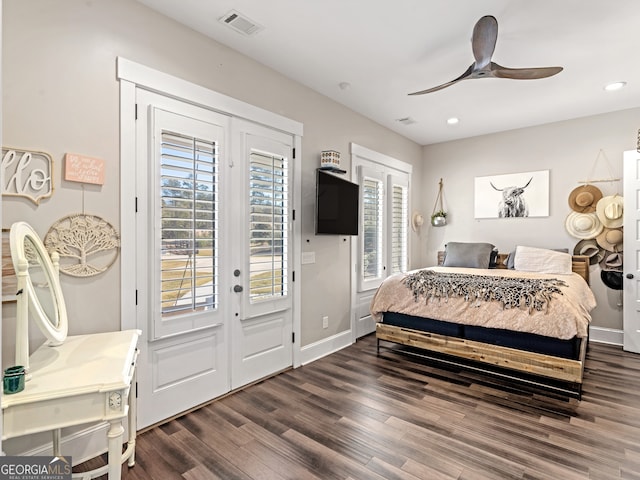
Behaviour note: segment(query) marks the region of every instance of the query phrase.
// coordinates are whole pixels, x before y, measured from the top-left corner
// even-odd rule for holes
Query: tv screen
[[[358,235],[358,219],[359,185],[353,183],[321,170],[317,170],[316,204],[316,234],[325,234]]]

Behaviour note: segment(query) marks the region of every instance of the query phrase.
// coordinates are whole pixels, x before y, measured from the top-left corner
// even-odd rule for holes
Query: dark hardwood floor
[[[200,480],[217,479],[438,479],[550,479],[557,480],[588,479],[640,479],[640,355],[623,352],[621,348],[592,343],[588,353],[582,399],[576,399],[457,368],[435,366],[429,362],[382,350],[380,357],[376,356],[375,337],[368,336],[347,348],[308,365],[281,374],[216,401],[182,417],[139,434],[135,467],[123,467],[123,480],[174,479]],[[90,468],[105,461],[100,457],[80,467]]]

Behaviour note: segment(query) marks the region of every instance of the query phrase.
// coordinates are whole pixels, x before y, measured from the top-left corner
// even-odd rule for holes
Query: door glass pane
[[[382,182],[374,179],[364,179],[362,188],[363,202],[363,268],[363,276],[364,280],[378,278],[382,275],[382,207]]]
[[[407,209],[408,205],[407,194],[407,188],[399,185],[393,185],[391,195],[391,243],[391,270],[390,274],[405,272],[407,268],[407,235],[408,217]]]
[[[162,131],[160,169],[161,227],[161,250],[160,271],[162,317],[217,307],[217,281],[218,275],[217,246],[217,231],[218,205],[217,192],[218,172],[216,143],[167,131]]]
[[[288,242],[288,230],[287,232],[289,201],[287,167],[287,162],[284,157],[252,149],[249,160],[249,197],[250,273],[249,298],[251,302],[283,297],[288,294],[288,266],[287,262]]]

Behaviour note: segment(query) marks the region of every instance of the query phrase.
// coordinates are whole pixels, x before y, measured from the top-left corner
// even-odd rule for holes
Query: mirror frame
[[[11,255],[18,281],[18,293],[19,297],[17,309],[16,358],[20,365],[27,367],[24,363],[28,363],[28,319],[30,311],[39,328],[52,345],[58,345],[63,343],[67,336],[68,330],[68,321],[66,307],[59,280],[59,275],[41,239],[32,227],[27,222],[16,222],[11,226],[10,235],[10,241]],[[28,271],[28,261],[25,249],[25,240],[30,241],[34,247],[49,285],[49,290],[53,296],[52,301],[57,314],[57,326],[48,316],[39,299]],[[19,350],[21,350],[21,359],[17,358]]]

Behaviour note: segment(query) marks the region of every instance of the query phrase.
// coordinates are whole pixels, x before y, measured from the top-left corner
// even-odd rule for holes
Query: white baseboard
[[[593,342],[609,344],[622,346],[624,337],[623,330],[614,329],[601,327],[597,327],[591,326],[589,329],[589,340]]]
[[[305,346],[301,348],[301,364],[304,365],[311,362],[342,349],[352,344],[352,334],[351,330],[348,330]]]

